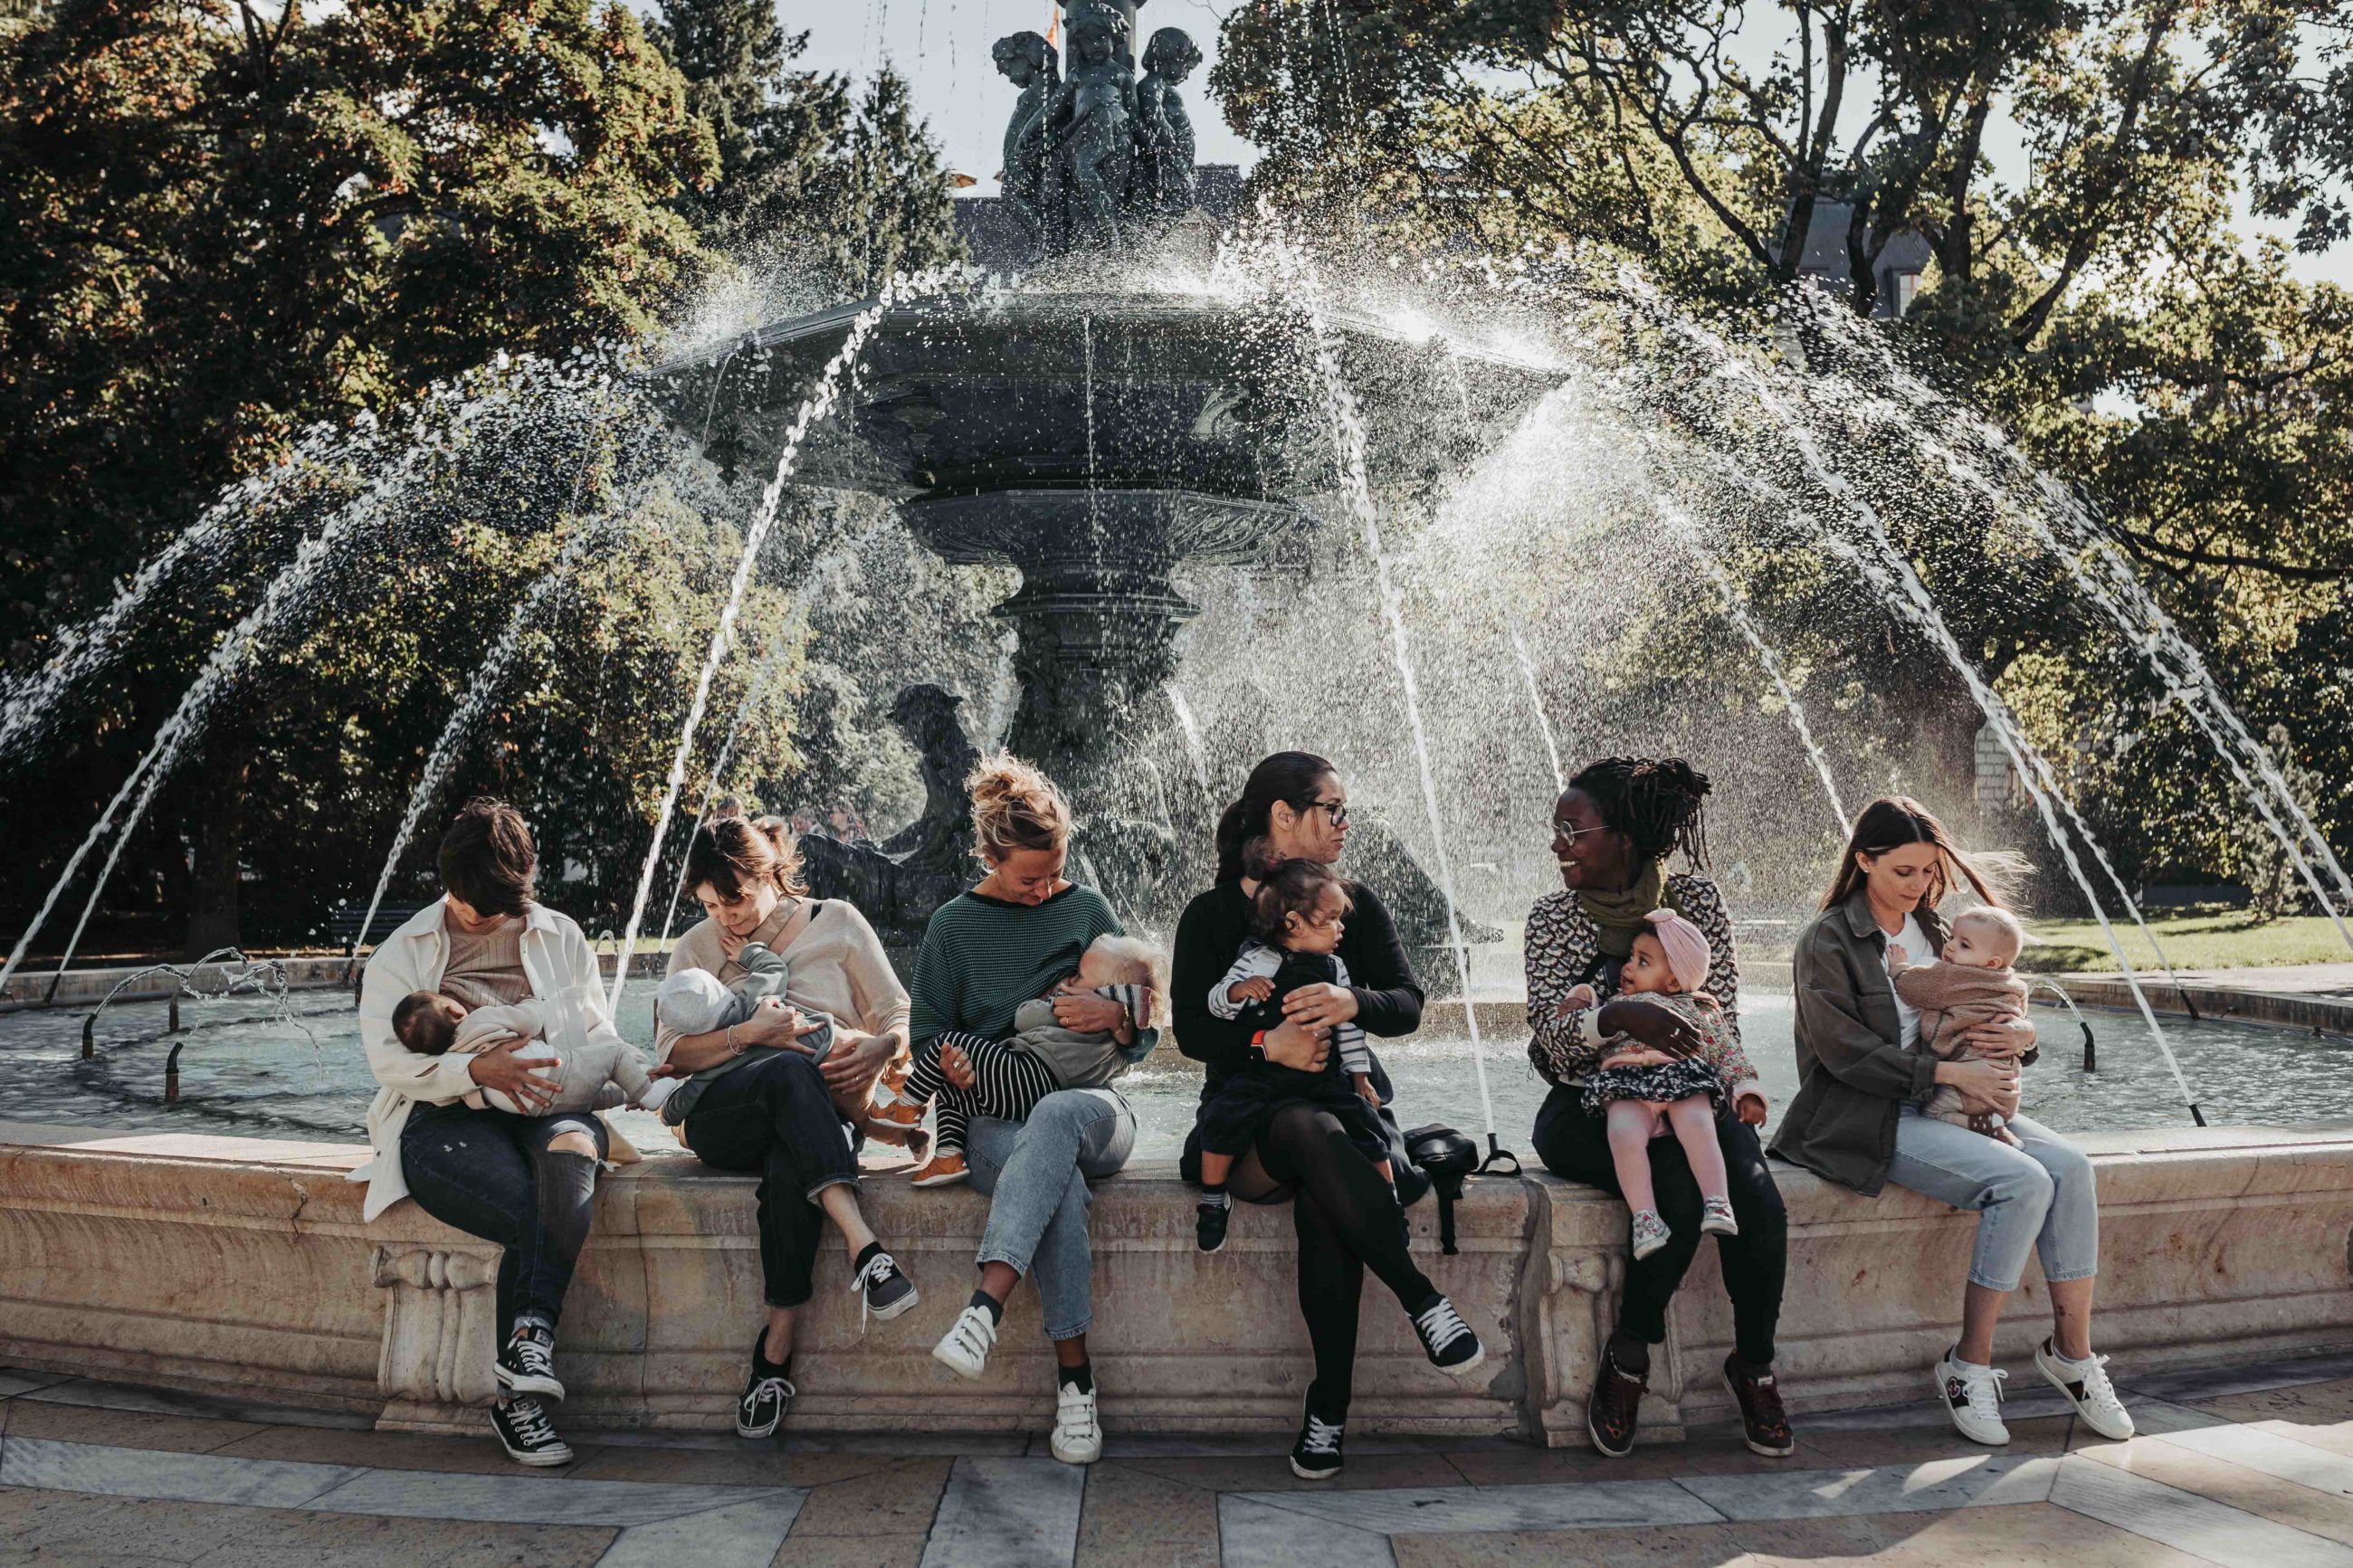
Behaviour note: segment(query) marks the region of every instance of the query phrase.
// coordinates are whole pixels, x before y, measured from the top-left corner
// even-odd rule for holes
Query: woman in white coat
[[[363,984],[359,1017],[369,1064],[380,1086],[367,1118],[374,1159],[353,1177],[369,1184],[364,1214],[370,1220],[406,1196],[450,1226],[499,1243],[503,1250],[497,1283],[500,1397],[491,1415],[494,1433],[515,1461],[538,1467],[568,1464],[573,1453],[551,1426],[544,1402],[564,1398],[552,1359],[563,1300],[590,1226],[596,1172],[605,1155],[637,1156],[596,1114],[522,1115],[460,1103],[470,1091],[488,1088],[533,1110],[553,1100],[553,1081],[515,1058],[516,1040],[480,1054],[414,1055],[395,1036],[391,1018],[401,998],[417,990],[444,992],[470,1007],[534,1001],[545,1014],[548,1039],[597,1042],[618,1040],[606,1009],[596,961],[576,922],[535,902],[536,856],[528,825],[512,805],[478,798],[462,810],[439,844],[438,868],[446,894],[385,939],[371,958]]]

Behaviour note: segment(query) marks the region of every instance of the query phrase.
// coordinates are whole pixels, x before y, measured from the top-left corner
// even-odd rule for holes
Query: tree
[[[2294,280],[2284,247],[2232,232],[2234,199],[2318,249],[2347,233],[2345,179],[2353,153],[2353,13],[2339,0],[2057,0],[1955,5],[1784,0],[1762,7],[1714,0],[1263,0],[1230,13],[1214,82],[1237,129],[1270,149],[1259,183],[1310,220],[1347,202],[1409,242],[1630,257],[1672,296],[1726,312],[1739,331],[1841,371],[1840,350],[1763,319],[1797,276],[1813,212],[1832,201],[1847,213],[1844,275],[1829,280],[1860,316],[1882,305],[1882,264],[1897,236],[1924,236],[1933,257],[1909,314],[1874,329],[1890,351],[2001,417],[2031,456],[2086,495],[2257,724],[2284,723],[2314,775],[2345,781],[2353,763],[2334,694],[2353,658],[2345,632],[2353,564],[2352,295]],[[1961,640],[2136,864],[2228,869],[2239,852],[2176,807],[2235,788],[2180,718],[2151,721],[2167,697],[2138,658],[2114,658],[2114,632],[1990,513],[1947,494],[1934,510],[1888,507],[1898,534],[1947,605]],[[1747,585],[1797,658],[1832,688],[1867,675],[1906,632],[1806,560],[1744,559]],[[1864,439],[1842,457],[1880,497],[1930,493]],[[2004,125],[2028,158],[2025,180],[1998,172],[1988,149]],[[2341,784],[2320,801],[2323,822],[2353,830],[2353,797]],[[1953,708],[1956,689],[1907,691],[1901,709]]]
[[[319,16],[238,0],[54,0],[29,28],[0,36],[0,586],[18,634],[8,662],[20,671],[47,657],[55,632],[105,603],[118,576],[186,524],[227,480],[268,465],[308,423],[388,412],[503,349],[565,348],[645,333],[700,273],[704,253],[671,198],[716,172],[709,133],[686,110],[684,86],[622,6],[581,0],[371,0]],[[66,799],[103,801],[225,624],[250,605],[315,513],[297,510],[233,530],[224,547],[192,560],[89,701],[90,721],[44,783]],[[174,793],[157,831],[202,847],[201,865],[227,889],[177,898],[227,930],[255,814],[245,789]],[[339,747],[400,715],[382,679],[350,693]],[[24,873],[37,879],[79,811],[31,821]],[[256,752],[243,727],[221,729],[208,773],[232,777]],[[447,669],[468,651],[427,640],[375,651]],[[303,684],[273,660],[267,681],[289,695]],[[152,858],[167,870],[186,854],[167,847]]]
[[[712,134],[719,160],[719,176],[706,187],[681,192],[677,204],[712,247],[766,267],[783,266],[805,274],[819,295],[870,293],[894,271],[920,269],[961,257],[945,172],[936,146],[914,116],[904,81],[885,65],[859,96],[847,77],[794,67],[807,47],[807,34],[786,35],[771,0],[661,0],[653,36],[688,83],[688,106]]]

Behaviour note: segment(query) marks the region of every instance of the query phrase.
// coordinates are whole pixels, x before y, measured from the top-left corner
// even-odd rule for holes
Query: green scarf
[[[1634,940],[1646,924],[1645,917],[1664,905],[1666,877],[1662,861],[1653,859],[1639,868],[1628,887],[1616,892],[1581,887],[1577,891],[1579,904],[1597,927],[1597,944],[1601,953],[1622,960],[1630,956]]]

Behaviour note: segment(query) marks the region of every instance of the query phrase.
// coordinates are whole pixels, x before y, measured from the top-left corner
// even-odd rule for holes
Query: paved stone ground
[[[1729,1430],[1641,1449],[1625,1462],[1511,1442],[1356,1437],[1337,1483],[1295,1481],[1272,1437],[1112,1437],[1105,1461],[1082,1472],[1046,1457],[1041,1437],[804,1435],[759,1445],[706,1435],[575,1434],[575,1463],[554,1472],[512,1467],[489,1441],[374,1433],[363,1422],[0,1370],[0,1564],[202,1564],[206,1568],[602,1564],[606,1568],[1029,1568],[1063,1564],[1207,1568],[1445,1568],[1598,1562],[1668,1565],[2033,1563],[2090,1568],[2208,1563],[2261,1568],[2353,1564],[2353,1356],[2123,1380],[2144,1436],[2112,1445],[2080,1428],[2048,1391],[2020,1390],[2008,1405],[2012,1444],[1995,1452],[1963,1442],[1927,1404],[1801,1420],[1799,1452],[1778,1462],[1752,1457]]]

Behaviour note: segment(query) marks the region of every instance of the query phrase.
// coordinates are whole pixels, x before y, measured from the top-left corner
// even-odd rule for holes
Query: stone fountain
[[[1082,4],[1065,9],[1073,64],[1063,79],[1051,46],[1033,32],[999,40],[995,58],[1021,93],[1007,133],[1006,191],[1030,250],[1021,274],[955,297],[891,308],[870,334],[843,409],[808,437],[796,478],[889,498],[919,539],[949,563],[1011,563],[1022,586],[996,611],[1015,628],[1020,696],[1005,743],[1061,782],[1081,812],[1080,853],[1122,910],[1158,911],[1183,867],[1170,824],[1123,764],[1139,752],[1175,756],[1166,689],[1177,668],[1179,630],[1195,611],[1175,581],[1180,569],[1254,563],[1277,542],[1341,510],[1332,417],[1297,302],[1214,291],[1206,282],[1215,231],[1191,205],[1193,141],[1178,88],[1200,55],[1181,29],[1160,28],[1144,50],[1140,83],[1125,65],[1131,13]],[[1325,315],[1365,421],[1376,493],[1423,499],[1509,431],[1556,379],[1545,369],[1410,337],[1365,317]],[[681,418],[722,466],[760,472],[806,389],[867,307],[852,305],[770,325],[666,367]],[[811,876],[910,940],[964,869],[811,841]],[[897,716],[918,747],[970,752],[962,728],[927,698]],[[1392,897],[1426,942],[1444,922],[1425,879]],[[942,795],[944,768],[929,766],[927,822],[953,820],[961,803]]]

